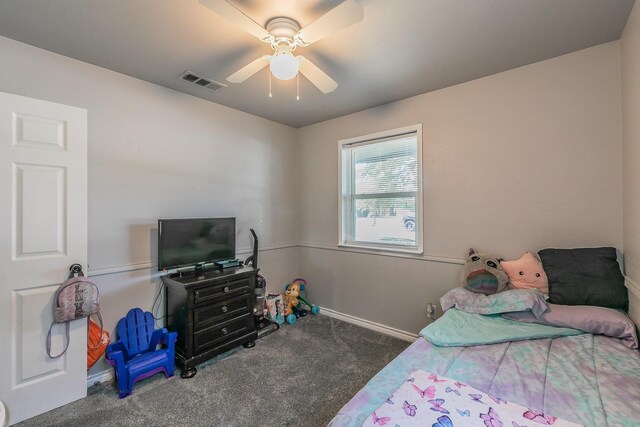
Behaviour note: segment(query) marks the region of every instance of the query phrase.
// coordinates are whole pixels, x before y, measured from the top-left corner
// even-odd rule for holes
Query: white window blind
[[[365,137],[357,140],[341,141],[341,210],[342,215],[340,243],[344,245],[403,250],[417,252],[422,250],[421,239],[421,173],[420,160],[421,154],[419,129],[405,129],[400,133],[371,138]]]

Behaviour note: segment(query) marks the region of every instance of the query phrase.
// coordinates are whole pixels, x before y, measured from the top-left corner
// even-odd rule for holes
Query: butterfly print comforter
[[[589,427],[640,426],[640,353],[624,346],[618,339],[598,335],[584,334],[574,336],[507,342],[496,344],[461,347],[437,347],[420,337],[382,370],[344,406],[330,423],[330,427],[359,426],[368,420],[382,426],[386,420],[378,410],[415,370],[422,370],[460,382],[476,389],[478,394],[496,396],[527,408],[533,414],[549,414],[564,420]],[[401,411],[420,411],[414,401],[396,401],[391,398]],[[437,421],[421,424],[429,427],[447,426],[447,419]],[[501,425],[488,418],[485,426],[493,427]],[[430,401],[428,386],[418,385]],[[531,427],[545,425],[532,421],[524,425]],[[443,403],[441,407],[452,413],[452,409]],[[395,427],[396,423],[388,422],[388,426]],[[452,407],[456,409],[467,410],[462,407]],[[474,424],[454,424],[463,426]],[[514,427],[509,422],[506,427]]]
[[[462,382],[424,371],[420,370],[411,373],[400,387],[363,422],[362,427],[382,426],[386,425],[404,427],[418,426],[451,427],[459,426],[466,427],[500,427],[504,426],[522,427],[536,425],[552,425],[556,427],[579,427],[578,424],[568,422],[546,414],[540,413],[497,397],[484,393]]]

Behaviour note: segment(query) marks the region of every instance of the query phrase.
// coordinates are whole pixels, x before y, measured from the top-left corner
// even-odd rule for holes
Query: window
[[[418,253],[422,253],[422,208],[421,125],[405,128],[339,141],[339,154],[341,166],[340,187],[340,209],[341,213],[339,245]]]

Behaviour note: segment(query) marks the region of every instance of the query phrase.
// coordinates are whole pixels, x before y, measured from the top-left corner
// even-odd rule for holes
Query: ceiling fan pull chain
[[[300,77],[298,72],[297,77],[297,93],[296,100],[298,101],[300,100],[300,96],[299,81]]]
[[[272,98],[272,76],[271,72],[268,72],[269,78],[269,98]]]

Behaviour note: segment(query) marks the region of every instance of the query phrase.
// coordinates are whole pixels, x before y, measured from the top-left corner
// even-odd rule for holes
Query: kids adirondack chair
[[[173,376],[175,368],[175,342],[177,338],[177,332],[168,332],[165,328],[154,330],[154,318],[150,312],[144,312],[139,308],[134,308],[129,311],[126,317],[121,318],[117,325],[118,341],[109,345],[106,350],[106,357],[109,364],[115,367],[119,397],[123,398],[131,394],[135,382],[161,372],[168,378]]]

